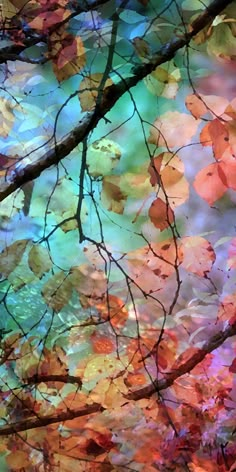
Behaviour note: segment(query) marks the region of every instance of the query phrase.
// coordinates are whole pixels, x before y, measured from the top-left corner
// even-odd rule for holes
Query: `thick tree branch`
[[[207,25],[212,22],[215,17],[222,12],[223,9],[233,1],[231,0],[214,0],[205,11],[196,18],[189,29],[190,31],[180,37],[175,37],[158,51],[153,56],[148,63],[141,64],[133,68],[133,76],[122,80],[117,84],[109,87],[105,90],[102,101],[96,107],[94,112],[90,112],[85,115],[67,137],[31,164],[26,165],[24,169],[14,176],[11,181],[5,181],[1,182],[0,201],[2,201],[9,195],[26,183],[38,177],[46,169],[59,163],[65,157],[96,127],[99,122],[121,97],[145,77],[149,74],[158,66],[172,59],[178,50],[189,44],[190,40]]]
[[[129,394],[124,396],[124,403],[126,400],[137,401],[143,398],[148,398],[155,393],[168,388],[179,378],[185,374],[188,373],[201,362],[203,361],[207,354],[213,351],[219,347],[230,337],[236,335],[236,318],[229,326],[214,335],[199,349],[176,369],[172,369],[168,374],[165,374],[165,378],[158,380],[147,386]],[[56,423],[65,421],[103,411],[106,409],[99,404],[95,403],[94,404],[73,410],[69,410],[50,416],[45,416],[41,418],[29,418],[13,424],[5,425],[0,427],[0,436],[9,435],[18,432],[41,427]],[[43,376],[44,382],[51,381],[53,377],[57,377],[54,381],[58,381],[58,376],[48,376]],[[70,381],[73,383],[79,383],[77,378],[70,376]],[[62,381],[62,378],[59,381]]]

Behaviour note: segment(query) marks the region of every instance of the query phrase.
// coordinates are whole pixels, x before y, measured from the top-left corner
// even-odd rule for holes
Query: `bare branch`
[[[178,50],[188,45],[191,39],[206,26],[211,23],[216,16],[233,1],[231,0],[214,0],[204,12],[197,17],[189,28],[189,32],[179,37],[175,37],[152,56],[149,62],[138,65],[133,70],[133,76],[126,79],[122,79],[118,84],[114,84],[106,89],[102,99],[93,112],[88,113],[81,119],[76,127],[62,141],[36,160],[34,163],[29,164],[9,181],[5,181],[1,182],[0,201],[2,201],[9,195],[24,184],[38,177],[46,169],[57,164],[73,150],[88,134],[92,130],[96,127],[98,123],[122,96],[156,68],[158,66],[165,63],[173,58]]]
[[[177,379],[189,372],[201,362],[203,361],[207,354],[213,351],[219,347],[230,337],[236,335],[236,319],[228,326],[214,335],[204,344],[202,348],[197,350],[195,354],[181,364],[178,368],[174,369],[167,374],[165,374],[165,378],[158,380],[147,386],[129,394],[124,396],[124,401],[129,400],[137,401],[143,398],[148,398],[155,393],[159,391],[164,390],[171,386]],[[27,419],[13,424],[5,425],[0,427],[0,436],[9,435],[18,432],[41,427],[56,423],[74,419],[75,418],[88,415],[95,413],[104,411],[106,409],[102,405],[95,403],[79,409],[65,411],[56,415],[32,418]],[[43,376],[45,382],[50,381],[57,376]],[[54,380],[57,381],[63,381],[63,376],[59,376],[60,380]]]

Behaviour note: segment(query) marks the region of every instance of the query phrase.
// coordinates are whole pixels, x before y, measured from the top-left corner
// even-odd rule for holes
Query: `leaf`
[[[120,177],[120,189],[123,195],[126,195],[126,197],[134,198],[139,199],[139,198],[143,198],[149,195],[152,190],[149,180],[148,175],[144,173],[145,172],[134,174],[136,173],[130,173],[129,172],[122,174]]]
[[[107,290],[107,280],[105,275],[102,270],[98,270],[94,267],[87,264],[81,264],[83,265],[71,267],[69,278],[70,282],[78,293],[90,299],[102,299]]]
[[[220,120],[216,119],[215,119],[209,123],[208,130],[209,134],[212,144],[213,152],[215,157],[220,159],[229,145],[229,134],[226,126]]]
[[[121,299],[114,295],[109,294],[107,298],[102,302],[95,305],[102,319],[109,322],[112,326],[116,328],[120,328],[124,326],[127,320],[129,315],[124,303]]]
[[[79,91],[79,95],[78,95],[82,111],[90,111],[95,108],[98,96],[100,93],[100,98],[105,89],[113,84],[113,81],[109,78],[106,80],[102,90],[101,89],[100,85],[102,81],[103,77],[103,73],[95,73],[84,77],[80,84]]]
[[[20,110],[21,108],[19,104],[12,102],[11,102],[4,98],[0,97],[0,136],[4,137],[4,138],[8,137],[9,133],[11,130],[14,124],[15,120],[15,116],[14,111]],[[9,159],[15,159],[10,157],[9,157]]]
[[[41,292],[44,299],[47,305],[51,308],[57,312],[61,311],[61,310],[69,301],[72,295],[73,286],[69,277],[65,275],[65,274],[62,270],[51,277],[44,285]]]
[[[148,213],[151,221],[154,225],[154,226],[162,231],[170,226],[174,221],[174,214],[172,209],[164,202],[159,198],[157,198],[157,199],[153,201],[149,209],[149,213]]]
[[[228,254],[227,265],[229,269],[236,269],[236,238],[232,238],[230,242],[229,248],[228,250]]]
[[[190,112],[196,119],[200,118],[206,114],[206,113],[210,112],[215,119],[215,115],[222,115],[225,111],[226,107],[227,107],[229,102],[226,98],[213,95],[201,95],[191,94],[186,97],[185,103],[187,108]]]
[[[70,14],[69,10],[64,8],[57,8],[52,11],[51,12],[49,8],[48,10],[40,13],[36,16],[33,19],[29,24],[30,28],[35,29],[41,31],[45,33],[47,32],[49,28],[58,24],[59,24],[67,18]],[[52,33],[50,40],[54,40],[52,39],[51,38],[54,38],[59,35],[56,31],[55,35],[53,34]]]
[[[110,174],[112,170],[116,167],[119,162],[121,155],[121,150],[119,146],[112,140],[103,138],[103,139],[96,141],[89,146],[87,153],[87,164],[90,175],[95,178],[103,176]]]
[[[224,195],[228,187],[226,177],[221,167],[218,163],[214,163],[209,165],[201,170],[196,176],[193,185],[197,193],[205,200],[206,200],[209,205],[211,205],[220,198]]]
[[[157,146],[174,147],[181,147],[190,143],[192,137],[196,134],[199,123],[199,121],[194,119],[193,116],[182,113],[175,111],[168,111],[159,118],[158,117],[151,128],[150,134],[148,142]]]
[[[231,364],[229,368],[229,371],[232,373],[236,373],[236,359],[235,357]]]
[[[150,181],[153,186],[157,185],[158,196],[164,203],[167,199],[173,209],[185,202],[189,195],[189,185],[184,175],[184,164],[177,155],[168,152],[164,152],[159,155],[152,158],[148,170],[151,176]]]
[[[143,60],[149,57],[151,53],[150,46],[148,42],[142,38],[137,36],[132,39],[132,43],[134,47],[135,52],[140,59]]]
[[[80,36],[75,37],[71,34],[64,32],[66,31],[61,32],[59,30],[51,34],[49,44],[49,56],[52,60],[53,64],[53,70],[56,77],[59,82],[66,80],[73,76],[79,72],[83,69],[86,63],[85,49],[82,40]]]
[[[41,245],[39,243],[38,245],[34,245],[31,249],[28,256],[28,263],[30,268],[35,275],[41,279],[45,273],[49,271],[52,267],[52,262],[49,255],[48,250]]]
[[[8,0],[2,0],[1,5],[1,23],[6,26],[6,22],[7,22],[13,17],[17,14],[18,9]]]
[[[214,251],[210,243],[205,239],[199,236],[191,236],[182,238],[180,247],[183,252],[183,258],[182,267],[186,269],[187,271],[203,277],[210,271],[215,261],[216,256]]]
[[[105,176],[103,179],[101,195],[101,200],[103,207],[107,209],[108,211],[112,211],[118,214],[122,214],[124,210],[125,203],[127,198],[127,195],[123,193],[120,188],[120,183],[121,177],[118,175],[112,175],[108,176]]]
[[[10,470],[19,470],[23,468],[28,467],[30,468],[31,464],[29,458],[29,454],[24,451],[18,450],[14,450],[14,452],[9,452],[11,453],[7,455],[6,458],[7,465],[12,469]]]
[[[3,277],[7,278],[11,272],[13,272],[16,267],[20,262],[23,255],[26,247],[29,241],[29,239],[23,239],[15,242],[9,246],[6,247],[0,254],[0,273],[1,273]]]
[[[87,363],[84,373],[83,382],[89,382],[92,380],[96,380],[96,382],[101,379],[107,379],[120,373],[124,369],[124,365],[122,361],[114,356],[102,354],[95,354],[90,357]]]
[[[168,65],[159,66],[150,74],[145,78],[144,77],[144,82],[148,90],[153,94],[157,96],[160,96],[171,99],[175,98],[179,87],[178,83],[181,77],[180,72],[174,65],[168,63]]]
[[[236,39],[230,27],[230,24],[226,24],[225,22],[221,22],[216,25],[213,29],[213,31],[207,43],[207,50],[210,55],[214,55],[218,58],[229,58],[229,57],[233,59],[235,55],[236,43]]]
[[[96,335],[96,333],[95,333],[91,336],[90,341],[91,342],[93,347],[93,351],[98,354],[108,354],[114,352],[116,348],[114,342],[110,338],[106,336]]]

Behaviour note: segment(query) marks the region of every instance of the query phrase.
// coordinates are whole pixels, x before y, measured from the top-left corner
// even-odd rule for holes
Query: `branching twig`
[[[152,395],[171,386],[174,382],[176,380],[185,374],[188,373],[201,362],[203,361],[207,354],[213,351],[222,345],[226,339],[235,335],[236,335],[236,319],[225,329],[220,331],[214,335],[199,349],[176,369],[172,369],[168,374],[165,374],[165,378],[155,381],[151,384],[145,387],[130,393],[128,395],[124,395],[124,402],[128,400],[137,401],[143,398],[148,398]],[[41,427],[56,423],[74,419],[75,418],[88,415],[95,413],[104,411],[106,409],[101,405],[95,402],[94,404],[85,406],[78,409],[64,411],[54,415],[26,419],[13,424],[5,425],[0,427],[0,436],[9,435],[18,432]],[[55,381],[62,381],[63,376],[59,376],[43,376],[44,382],[50,381],[54,378]],[[76,378],[76,382],[78,385],[78,378]]]
[[[0,201],[2,201],[9,195],[26,183],[38,177],[46,169],[57,164],[73,150],[78,144],[82,142],[89,132],[96,127],[98,123],[123,95],[154,70],[158,66],[165,63],[173,58],[178,50],[189,44],[190,40],[216,17],[228,5],[233,1],[231,0],[214,0],[206,9],[203,13],[198,16],[191,25],[189,33],[185,34],[180,37],[175,37],[165,45],[151,57],[149,62],[141,64],[133,68],[133,75],[118,83],[106,88],[100,104],[96,108],[94,112],[89,112],[81,119],[76,127],[57,145],[48,151],[32,163],[27,165],[20,173],[15,175],[11,181],[1,182]]]

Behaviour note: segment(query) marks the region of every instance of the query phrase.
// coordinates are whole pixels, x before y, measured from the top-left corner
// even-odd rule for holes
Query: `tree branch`
[[[177,368],[173,368],[170,372],[165,374],[165,378],[158,380],[147,386],[124,396],[124,400],[137,401],[143,398],[148,398],[159,391],[164,390],[171,386],[177,379],[189,372],[201,362],[203,361],[207,354],[213,351],[219,347],[230,337],[236,335],[236,319],[234,319],[231,324],[211,337],[205,344]],[[0,436],[9,435],[18,432],[41,427],[56,423],[74,419],[75,418],[88,415],[95,413],[104,411],[106,409],[100,404],[95,403],[72,411],[68,409],[66,411],[50,416],[44,416],[41,418],[29,418],[13,424],[5,425],[0,427]],[[51,381],[53,377],[56,377],[55,381],[62,381],[63,376],[58,380],[58,376],[49,375],[48,377],[43,375],[44,382]],[[70,375],[71,381],[76,378]],[[76,379],[76,383],[79,383],[78,378]]]
[[[118,83],[106,88],[102,99],[93,112],[89,112],[81,119],[76,127],[58,144],[49,150],[42,156],[32,163],[26,165],[24,169],[14,175],[10,181],[1,181],[0,200],[1,202],[9,195],[26,183],[38,177],[46,169],[59,163],[65,157],[96,127],[99,122],[121,97],[145,77],[149,74],[158,66],[165,63],[173,58],[178,50],[189,44],[191,39],[206,26],[232,2],[232,0],[214,0],[205,11],[196,18],[192,24],[189,32],[179,37],[175,37],[152,56],[149,62],[141,64],[133,68],[133,76],[122,80]]]

